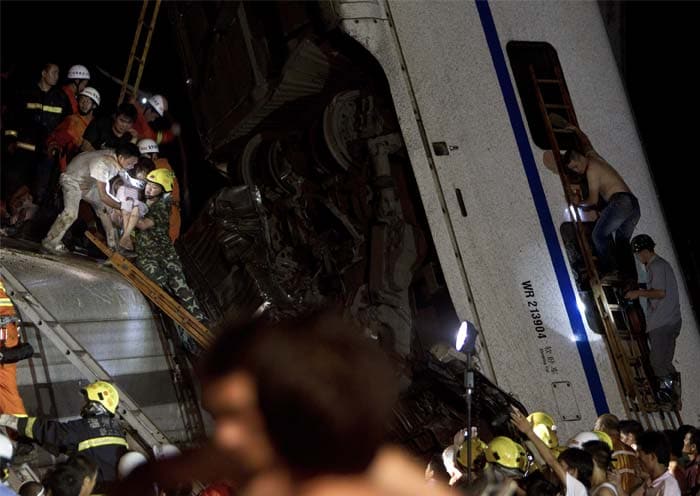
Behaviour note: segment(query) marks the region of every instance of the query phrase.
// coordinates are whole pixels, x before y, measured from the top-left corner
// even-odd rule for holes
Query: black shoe
[[[660,377],[658,379],[658,387],[657,398],[660,403],[672,407],[674,407],[680,403],[680,374],[675,373],[668,376]]]
[[[34,444],[23,439],[19,439],[17,443],[14,453],[13,460],[12,459],[14,465],[19,465],[23,463],[27,463],[31,465],[38,458],[39,454]]]

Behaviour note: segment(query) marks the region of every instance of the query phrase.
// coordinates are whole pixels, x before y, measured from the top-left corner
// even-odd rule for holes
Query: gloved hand
[[[13,415],[5,414],[0,414],[0,426],[8,427],[13,430],[17,430],[18,422],[18,417]]]

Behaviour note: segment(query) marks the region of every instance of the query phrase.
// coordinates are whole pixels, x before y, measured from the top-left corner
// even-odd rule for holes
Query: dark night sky
[[[690,147],[699,140],[697,123],[698,101],[697,50],[700,45],[697,22],[700,17],[700,2],[645,2],[623,2],[626,22],[624,74],[628,93],[667,219],[697,310],[700,306],[700,237],[697,220],[689,216],[699,212],[697,187],[689,179],[700,164],[698,152]],[[87,65],[93,73],[94,83],[103,94],[103,100],[116,101],[118,86],[95,75],[97,65],[122,78],[142,2],[15,2],[1,1],[0,5],[2,22],[2,72],[13,70],[19,75],[31,74],[32,67],[46,60],[56,60],[63,69],[76,62]],[[180,63],[173,45],[166,5],[162,6],[142,84],[146,90],[162,92],[169,96],[174,117],[184,123],[193,121],[181,80]],[[196,131],[183,124],[184,140],[189,146],[189,166],[192,188],[192,201],[195,212],[208,195],[207,187],[201,187],[205,176],[197,148]]]

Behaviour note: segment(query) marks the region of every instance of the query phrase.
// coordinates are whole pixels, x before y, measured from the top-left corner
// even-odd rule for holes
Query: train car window
[[[560,74],[564,77],[556,50],[550,43],[542,42],[510,41],[506,47],[512,71],[523,107],[533,141],[540,149],[545,150],[551,149],[546,133],[545,125],[537,99],[530,68],[532,66],[538,78],[552,80],[556,79],[557,67]],[[556,102],[561,99],[562,93],[557,85],[553,84],[540,85],[544,99],[548,102]],[[565,135],[557,135],[560,148],[564,150],[574,146],[573,136]],[[555,110],[551,111],[566,117],[565,112]],[[564,90],[568,95],[568,89],[563,79]]]

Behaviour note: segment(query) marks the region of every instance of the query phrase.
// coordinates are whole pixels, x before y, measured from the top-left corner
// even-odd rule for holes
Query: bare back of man
[[[618,268],[629,277],[634,277],[636,272],[634,260],[629,249],[629,241],[640,217],[640,211],[638,201],[618,172],[596,152],[587,136],[576,126],[569,124],[565,129],[572,131],[576,134],[579,144],[578,149],[568,151],[565,166],[577,174],[585,175],[588,186],[588,197],[579,205],[586,209],[597,209],[601,196],[606,205],[599,211],[599,217],[592,233],[592,241],[599,258],[599,271],[614,277],[620,277],[615,272]],[[610,240],[614,238],[617,257],[613,257],[610,248]]]

